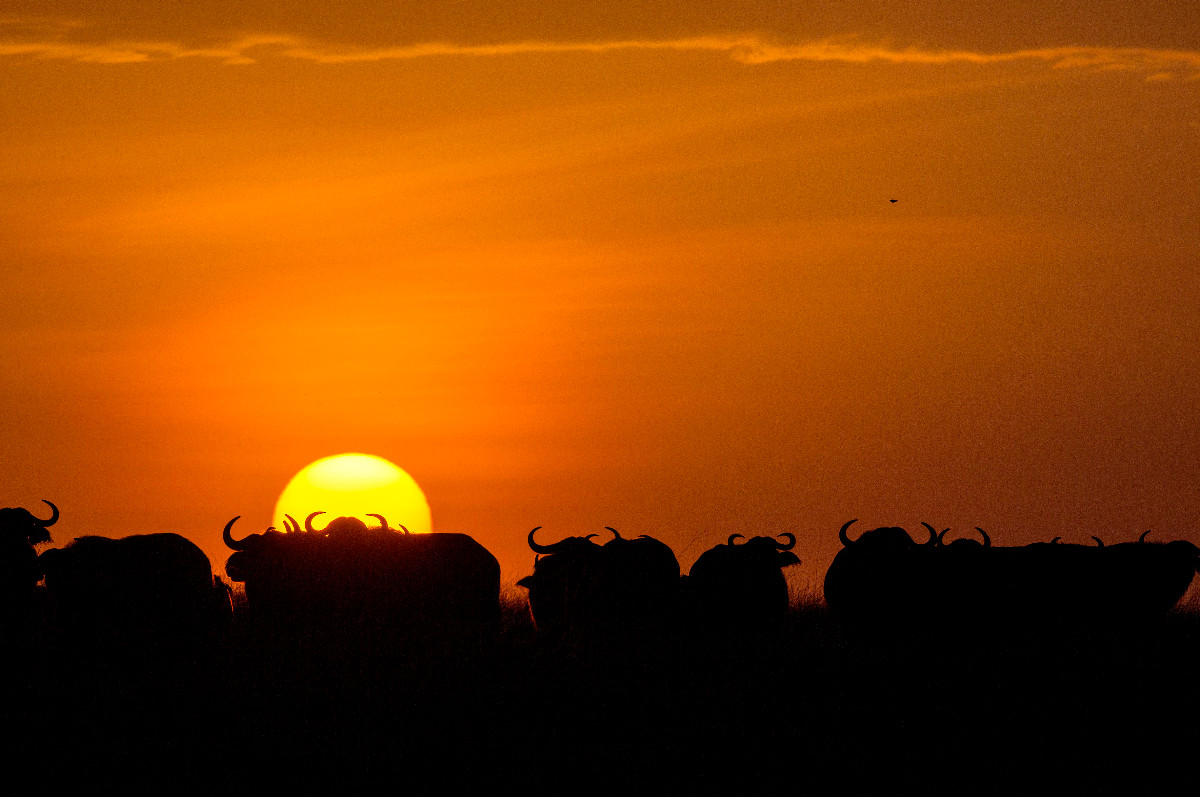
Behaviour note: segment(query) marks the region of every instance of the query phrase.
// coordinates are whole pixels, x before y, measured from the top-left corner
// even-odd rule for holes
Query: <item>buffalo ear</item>
[[[244,555],[238,553],[233,553],[226,562],[226,574],[231,581],[242,582],[246,582],[248,574]]]
[[[37,545],[52,542],[52,537],[44,525],[39,525],[31,528],[26,536],[27,541],[31,545]]]
[[[801,564],[801,560],[796,555],[790,551],[780,551],[778,555],[778,563],[781,568],[788,566]]]

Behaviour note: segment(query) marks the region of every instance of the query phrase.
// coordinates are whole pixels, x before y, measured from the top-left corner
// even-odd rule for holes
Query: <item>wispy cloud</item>
[[[225,44],[208,47],[190,47],[179,43],[160,41],[118,41],[98,43],[89,43],[62,41],[7,41],[0,39],[0,56],[26,56],[38,59],[65,60],[88,63],[115,64],[173,60],[188,58],[215,59],[228,64],[249,64],[257,61],[247,54],[260,47],[275,45],[295,46],[294,40],[288,37],[270,36],[244,37]]]
[[[114,64],[195,58],[214,59],[227,64],[250,64],[261,60],[284,58],[331,65],[451,57],[511,57],[533,54],[601,54],[628,51],[656,51],[707,52],[722,55],[745,65],[761,65],[785,62],[827,62],[853,64],[887,63],[899,65],[932,66],[962,64],[983,66],[1023,62],[1040,63],[1057,68],[1080,68],[1145,72],[1150,80],[1200,77],[1200,51],[1170,49],[1081,46],[1034,48],[994,53],[892,46],[846,38],[836,38],[793,44],[774,43],[755,36],[707,36],[672,39],[639,39],[596,41],[521,41],[487,44],[463,44],[432,42],[380,48],[337,47],[288,35],[251,35],[205,48],[164,41],[118,41],[91,43],[69,40],[62,35],[48,37],[30,36],[24,40],[4,36],[5,20],[0,20],[0,56],[23,56],[31,58]],[[24,27],[25,33],[45,32],[45,28]]]
[[[756,46],[758,42],[755,38],[696,37],[670,40],[625,40],[586,42],[562,42],[530,41],[477,45],[465,45],[437,42],[425,43],[387,48],[341,50],[308,46],[293,46],[282,51],[281,55],[324,63],[346,63],[412,59],[437,56],[464,57],[513,56],[527,54],[605,53],[634,50],[659,50],[731,53]]]
[[[1036,48],[997,53],[985,53],[966,50],[928,50],[916,48],[894,48],[882,45],[862,44],[844,40],[824,40],[816,42],[794,45],[759,44],[745,50],[733,51],[733,56],[744,63],[758,64],[785,61],[828,61],[858,63],[885,62],[900,64],[931,65],[968,64],[988,65],[1024,61],[1043,62],[1059,68],[1084,67],[1107,69],[1127,69],[1160,70],[1173,68],[1200,71],[1200,52],[1168,49],[1070,46],[1066,47]]]

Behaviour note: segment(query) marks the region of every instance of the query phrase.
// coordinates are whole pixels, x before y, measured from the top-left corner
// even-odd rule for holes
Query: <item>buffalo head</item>
[[[14,618],[26,618],[42,572],[34,545],[52,541],[47,529],[59,519],[59,510],[52,502],[42,499],[52,510],[51,518],[45,520],[39,519],[24,508],[0,508],[0,625],[5,624],[10,615]]]
[[[775,567],[781,568],[802,563],[800,559],[792,552],[796,542],[795,536],[787,532],[783,532],[775,537],[759,536],[747,539],[742,534],[733,534],[728,539],[726,545],[732,548],[736,547],[740,551],[749,552],[741,555],[748,559],[752,552],[757,559],[765,564],[769,563]],[[740,544],[733,542],[737,539],[747,540]],[[779,537],[785,538],[784,542],[779,541]]]
[[[981,527],[975,527],[982,537],[982,541],[966,538],[957,539],[947,543],[943,540],[950,529],[946,529],[936,535],[936,543],[938,548],[951,548],[957,550],[966,550],[987,549],[991,547],[991,539]],[[934,531],[930,524],[922,523],[932,534]]]
[[[40,520],[25,508],[0,508],[0,539],[26,545],[33,545],[50,542],[51,538],[47,528],[55,524],[59,518],[59,511],[55,505],[44,498],[43,502],[50,506],[52,513],[48,520]]]
[[[787,612],[789,600],[786,580],[781,569],[801,562],[791,550],[796,544],[795,536],[786,532],[775,537],[757,536],[738,543],[745,535],[732,534],[726,542],[704,552],[692,566],[688,579],[688,586],[697,620],[703,630],[723,636],[757,637],[774,631]]]
[[[848,535],[848,528],[858,520],[851,520],[844,524],[839,531],[839,538],[845,549],[868,550],[883,552],[891,551],[908,550],[919,547],[905,529],[898,527],[882,527],[864,532],[855,540],[851,540]],[[929,532],[929,539],[920,545],[933,547],[938,544],[938,534],[927,524],[923,524]]]

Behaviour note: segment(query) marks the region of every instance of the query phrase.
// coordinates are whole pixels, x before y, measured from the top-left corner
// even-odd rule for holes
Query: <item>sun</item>
[[[431,512],[424,494],[413,478],[398,466],[383,458],[361,453],[346,453],[320,459],[306,466],[292,478],[279,497],[273,516],[273,526],[284,529],[284,515],[290,515],[302,524],[310,513],[320,511],[327,513],[314,521],[314,526],[320,528],[330,520],[340,516],[355,516],[372,526],[378,526],[378,521],[371,514],[384,515],[392,529],[402,525],[414,534],[431,532]]]

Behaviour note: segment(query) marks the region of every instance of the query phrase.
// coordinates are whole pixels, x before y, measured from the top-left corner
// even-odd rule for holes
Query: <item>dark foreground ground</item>
[[[852,633],[818,604],[795,607],[777,636],[719,640],[665,631],[620,647],[545,649],[520,606],[510,605],[500,638],[491,650],[421,654],[362,648],[362,641],[298,640],[240,622],[229,636],[201,649],[170,653],[87,648],[34,637],[12,641],[6,651],[3,717],[8,736],[5,773],[26,792],[72,787],[234,792],[458,792],[733,794],[930,793],[1154,793],[1195,788],[1200,740],[1200,615],[1181,611],[1152,626],[1117,634],[1092,633],[1026,644],[950,633],[916,643],[902,634],[887,638]]]

